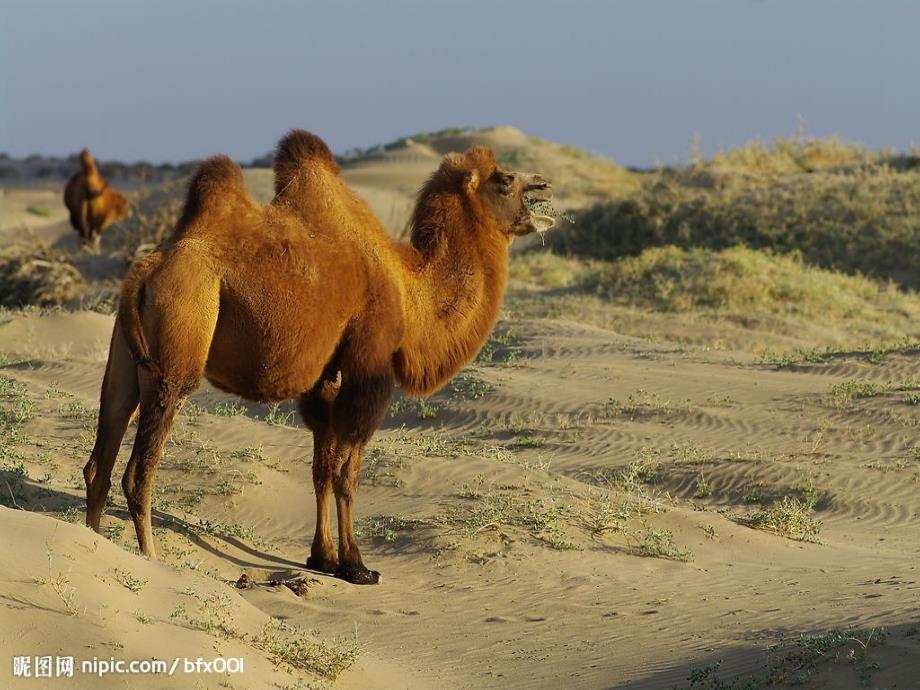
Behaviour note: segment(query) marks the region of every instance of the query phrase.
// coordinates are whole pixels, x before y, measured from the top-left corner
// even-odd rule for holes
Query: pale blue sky
[[[920,145],[920,2],[909,0],[504,0],[348,0],[340,2],[208,0],[0,0],[0,150],[19,156],[31,153],[66,154],[88,145],[102,158],[181,161],[223,151],[243,161],[268,151],[285,130],[299,126],[318,132],[338,151],[383,142],[412,132],[459,125],[511,124],[536,135],[606,154],[625,164],[644,165],[686,158],[691,135],[700,133],[703,151],[794,132],[800,114],[810,135],[838,134],[876,147]]]

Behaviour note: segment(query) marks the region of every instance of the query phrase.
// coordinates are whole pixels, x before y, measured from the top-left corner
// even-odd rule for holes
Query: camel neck
[[[406,272],[406,336],[396,359],[397,375],[408,393],[425,395],[433,392],[443,385],[478,352],[492,328],[497,317],[504,291],[507,274],[508,241],[497,228],[477,227],[438,228],[436,241],[427,245],[425,255],[415,249],[413,265]]]

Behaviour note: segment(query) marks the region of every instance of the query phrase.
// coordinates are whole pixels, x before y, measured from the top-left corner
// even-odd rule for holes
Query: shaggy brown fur
[[[98,248],[101,232],[112,224],[130,216],[130,211],[123,195],[111,188],[100,174],[93,158],[87,148],[80,153],[81,171],[72,176],[65,187],[64,202],[69,211],[71,225],[79,233],[81,246],[94,249]]]
[[[549,199],[550,186],[538,176],[501,170],[489,150],[481,147],[448,156],[420,192],[409,244],[393,242],[364,202],[343,184],[330,151],[317,136],[296,130],[280,141],[275,157],[276,197],[268,206],[257,206],[247,194],[239,168],[225,156],[206,160],[191,182],[185,208],[172,236],[134,268],[124,284],[102,391],[97,441],[84,471],[87,487],[87,524],[98,530],[118,448],[132,413],[141,405],[136,442],[122,482],[142,552],[155,556],[150,524],[152,477],[179,405],[205,378],[224,390],[254,401],[298,399],[301,413],[314,438],[313,477],[317,500],[316,530],[307,566],[356,583],[376,583],[380,574],[365,568],[353,533],[352,512],[363,449],[382,420],[397,380],[411,394],[429,394],[445,383],[481,346],[496,318],[505,283],[508,246],[514,235],[548,228],[552,219],[531,214],[525,196]],[[334,495],[338,517],[338,549],[333,542],[328,511]]]

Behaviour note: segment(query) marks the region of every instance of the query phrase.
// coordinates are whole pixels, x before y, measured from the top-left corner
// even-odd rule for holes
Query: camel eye
[[[509,195],[513,190],[513,186],[514,176],[506,173],[495,173],[496,181],[500,193],[504,195]]]

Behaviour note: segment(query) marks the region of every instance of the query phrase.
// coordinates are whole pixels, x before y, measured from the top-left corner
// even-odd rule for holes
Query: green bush
[[[612,300],[644,305],[660,311],[685,311],[708,309],[740,313],[794,314],[807,317],[846,318],[860,314],[871,306],[874,310],[903,312],[916,310],[916,301],[890,285],[859,276],[852,276],[807,266],[798,254],[780,256],[739,246],[717,251],[699,248],[687,249],[668,246],[647,249],[637,257],[628,257],[614,262],[598,263],[584,279],[584,286]]]

